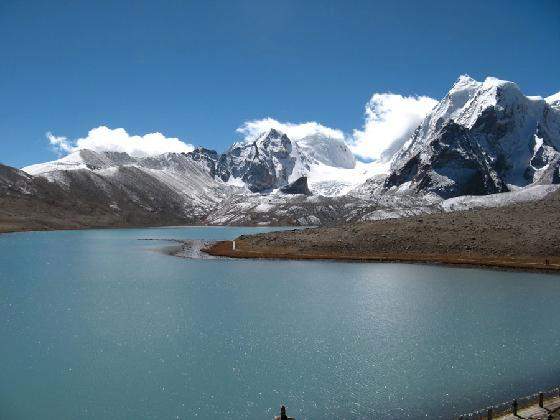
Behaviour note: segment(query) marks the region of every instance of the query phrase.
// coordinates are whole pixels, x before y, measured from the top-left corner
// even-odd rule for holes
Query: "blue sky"
[[[56,1],[0,1],[0,161],[15,167],[56,158],[44,134],[49,131],[72,139],[86,136],[89,130],[100,125],[125,128],[131,135],[158,132],[194,144],[222,150],[239,136],[234,130],[246,121],[268,117],[295,123],[313,121],[349,132],[364,125],[364,106],[375,91],[441,98],[460,74],[466,73],[480,80],[489,75],[517,82],[526,94],[547,96],[560,90],[560,1],[319,1]]]

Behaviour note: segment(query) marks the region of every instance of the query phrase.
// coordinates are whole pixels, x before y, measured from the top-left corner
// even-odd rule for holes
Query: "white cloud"
[[[60,153],[69,153],[84,149],[89,149],[98,152],[112,151],[115,152],[125,152],[134,157],[140,157],[153,156],[169,152],[190,152],[195,148],[191,145],[184,142],[177,138],[168,138],[159,132],[146,134],[142,136],[136,135],[129,135],[123,128],[111,129],[104,126],[100,126],[89,131],[87,137],[78,139],[71,143],[66,137],[58,137],[49,132],[47,136],[51,145]]]
[[[425,116],[438,102],[434,99],[424,96],[409,96],[405,97],[401,95],[388,93],[375,93],[365,107],[365,122],[362,130],[354,130],[350,147],[353,153],[363,158],[375,160],[379,159],[384,160],[390,159],[396,150],[402,146]]]
[[[285,133],[289,138],[297,141],[309,136],[320,135],[347,143],[352,153],[365,159],[378,160],[387,160],[408,138],[424,117],[435,105],[438,101],[425,96],[405,96],[389,93],[375,93],[365,108],[365,122],[362,130],[355,129],[352,136],[346,136],[341,130],[328,127],[316,122],[307,122],[298,124],[283,122],[270,118],[248,121],[236,130],[248,140],[252,140],[263,132],[273,128]],[[169,138],[158,132],[141,135],[129,135],[124,128],[111,129],[105,126],[100,126],[89,131],[86,137],[70,141],[67,137],[57,136],[49,132],[47,137],[52,147],[60,154],[67,154],[82,149],[88,149],[99,152],[111,151],[125,152],[134,157],[153,156],[168,152],[188,152],[194,150],[193,146],[177,138]]]
[[[266,119],[254,120],[246,122],[240,127],[236,131],[244,135],[247,140],[253,139],[263,132],[273,128],[285,134],[291,139],[296,141],[308,136],[319,134],[331,138],[342,140],[344,140],[344,135],[342,131],[337,129],[333,129],[322,125],[316,122],[308,122],[299,124],[287,123],[283,123],[271,118],[264,118]]]
[[[57,154],[61,155],[68,153],[72,151],[73,147],[67,139],[66,137],[53,135],[50,131],[46,135],[48,139],[50,144]]]
[[[252,140],[263,132],[273,128],[285,133],[290,139],[298,140],[311,135],[319,134],[346,142],[353,154],[365,159],[386,161],[402,146],[425,116],[438,103],[434,99],[424,96],[405,96],[388,93],[375,93],[365,107],[365,120],[363,130],[354,129],[352,136],[347,136],[340,130],[327,127],[316,122],[309,122],[298,124],[280,122],[272,118],[248,121],[236,130],[248,140]]]

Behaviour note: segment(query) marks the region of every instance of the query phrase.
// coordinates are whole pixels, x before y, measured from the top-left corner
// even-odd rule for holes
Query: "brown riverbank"
[[[236,250],[232,250],[232,241],[219,241],[203,251],[211,255],[224,257],[250,259],[280,259],[303,260],[331,260],[365,262],[389,262],[424,263],[486,267],[493,267],[509,269],[540,270],[546,270],[555,271],[560,270],[560,258],[554,258],[546,260],[531,258],[468,256],[461,255],[415,254],[370,254],[360,253],[356,254],[348,253],[325,253],[317,252],[307,253],[298,251],[274,250],[269,249],[263,250],[251,250],[243,249],[243,242],[236,241]]]
[[[560,269],[560,193],[556,192],[540,201],[513,205],[507,207],[444,213],[331,227],[268,233],[236,238],[236,251],[232,250],[232,242],[219,242],[207,250],[211,255],[241,258],[324,259],[370,261],[422,262],[496,267],[512,269],[532,269],[556,271]]]

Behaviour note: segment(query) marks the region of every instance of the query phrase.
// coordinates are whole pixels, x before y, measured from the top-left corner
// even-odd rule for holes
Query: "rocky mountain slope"
[[[370,163],[357,162],[347,144],[340,138],[319,133],[291,138],[278,130],[271,129],[234,144],[222,154],[200,147],[188,153],[172,153],[140,158],[123,153],[80,150],[58,160],[30,166],[19,172],[21,185],[40,185],[56,190],[60,200],[85,200],[94,204],[120,223],[152,221],[172,221],[176,223],[322,225],[382,219],[476,207],[499,206],[503,204],[541,199],[556,188],[551,186],[560,183],[560,95],[545,98],[525,96],[514,83],[488,78],[482,83],[462,75],[449,92],[425,118],[410,138],[395,153],[389,163],[376,162]],[[40,196],[38,192],[31,192],[26,197]]]
[[[287,184],[298,162],[298,149],[285,134],[279,132],[272,128],[269,132],[262,133],[255,141],[234,144],[229,150],[220,157],[217,168],[217,172],[222,181],[238,180],[247,186],[251,192],[258,192],[269,191]]]
[[[345,169],[350,170],[356,168],[356,160],[348,147],[342,140],[319,134],[307,136],[297,140],[291,139],[285,134],[275,129],[271,129],[262,133],[255,139],[248,139],[243,142],[235,143],[220,157],[217,167],[217,174],[225,182],[245,186],[252,192],[268,192],[282,187],[302,177],[325,168]],[[328,176],[314,180],[318,184],[325,181],[329,181]],[[316,192],[327,193],[319,185],[315,185]],[[331,183],[337,179],[330,179]]]
[[[110,203],[99,199],[96,195],[91,195],[89,190],[84,188],[74,189],[67,189],[42,177],[34,177],[22,171],[0,164],[0,232],[26,230],[60,229],[109,226],[139,226],[189,223],[191,219],[181,218],[170,206],[160,209],[156,212],[134,206],[125,199],[118,198]]]
[[[228,195],[233,188],[215,181],[216,166],[218,157],[216,152],[201,148],[189,153],[167,153],[155,157],[135,158],[125,153],[104,152],[100,153],[89,150],[79,150],[60,160],[23,168],[27,173],[44,178],[68,191],[86,191],[89,196],[114,208],[120,208],[125,202],[149,212],[170,212],[183,219],[202,220],[206,214]]]
[[[526,97],[514,83],[488,78],[482,83],[462,75],[442,101],[429,113],[410,139],[394,157],[391,166],[391,172],[384,182],[385,189],[395,188],[425,193],[431,192],[445,198],[469,194],[479,195],[503,192],[534,183],[546,184],[558,183],[560,159],[560,112],[552,106],[553,101],[532,97]]]
[[[234,144],[228,151],[221,155],[211,150],[200,148],[188,153],[168,153],[153,157],[136,158],[124,153],[105,152],[100,153],[89,150],[80,150],[58,160],[23,168],[29,174],[43,178],[67,191],[79,191],[116,210],[126,205],[156,214],[170,211],[182,220],[189,220],[195,223],[207,223],[254,224],[258,223],[285,224],[333,223],[344,220],[344,211],[338,212],[332,206],[325,211],[317,210],[316,201],[336,202],[335,207],[341,207],[347,201],[317,195],[317,200],[308,202],[305,198],[313,193],[308,188],[306,175],[315,170],[347,171],[355,173],[356,162],[348,147],[339,140],[320,136],[308,136],[297,141],[291,140],[284,134],[272,129],[251,140]],[[338,191],[348,183],[329,176],[321,177],[319,181],[329,183],[329,189]],[[317,194],[323,190],[313,183],[311,187]]]

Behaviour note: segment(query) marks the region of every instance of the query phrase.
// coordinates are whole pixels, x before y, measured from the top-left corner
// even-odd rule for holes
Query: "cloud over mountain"
[[[122,128],[112,129],[105,126],[100,126],[89,131],[87,137],[81,138],[71,141],[64,137],[55,135],[51,133],[47,133],[47,137],[52,147],[60,154],[67,154],[78,150],[87,149],[99,152],[104,152],[108,151],[117,152],[124,152],[134,157],[140,157],[153,156],[169,152],[190,152],[195,148],[191,145],[184,142],[177,138],[169,138],[158,132],[141,135],[129,135],[126,130]]]
[[[365,107],[365,121],[362,129],[354,129],[352,135],[345,135],[341,130],[328,127],[316,122],[307,122],[298,124],[278,121],[272,118],[267,118],[245,122],[242,126],[238,128],[237,132],[243,134],[246,140],[254,139],[263,132],[273,128],[286,134],[290,139],[297,140],[310,136],[318,135],[343,141],[347,143],[353,153],[361,158],[375,160],[388,160],[402,145],[406,141],[428,112],[437,104],[436,100],[426,96],[405,96],[388,93],[375,93]]]
[[[314,121],[301,123],[281,122],[271,117],[247,121],[236,130],[247,140],[254,140],[262,133],[273,128],[284,133],[291,139],[296,141],[306,138],[327,138],[346,143],[352,152],[362,158],[374,160],[388,160],[393,154],[409,137],[425,116],[437,103],[434,99],[424,96],[405,96],[388,93],[375,93],[365,107],[365,121],[362,129],[354,129],[352,135],[346,135],[342,130],[331,128]],[[86,137],[73,140],[48,132],[47,137],[53,149],[61,156],[78,150],[89,149],[98,152],[112,151],[117,152],[125,152],[134,157],[153,156],[168,152],[188,152],[194,150],[193,146],[177,138],[169,138],[158,132],[141,135],[131,135],[123,128],[112,129],[105,126],[100,126],[89,131]]]
[[[308,122],[297,124],[287,122],[283,123],[271,118],[263,118],[265,119],[254,120],[246,122],[235,131],[244,135],[245,139],[249,140],[254,139],[260,134],[273,128],[285,134],[291,139],[296,141],[309,136],[319,135],[340,140],[344,140],[344,135],[341,130],[330,128],[316,122]]]
[[[437,104],[436,100],[426,96],[405,96],[389,93],[375,93],[365,107],[365,122],[362,130],[354,130],[350,146],[352,152],[363,158],[377,160],[387,160],[402,146],[429,111]]]

